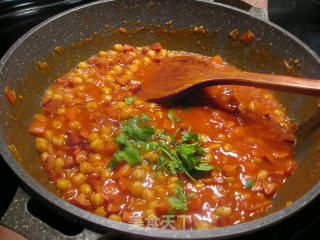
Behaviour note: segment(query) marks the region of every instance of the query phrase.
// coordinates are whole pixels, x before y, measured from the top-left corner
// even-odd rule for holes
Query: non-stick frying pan
[[[71,239],[97,239],[101,236],[90,231],[105,233],[107,232],[122,233],[140,238],[183,239],[218,239],[232,237],[256,231],[286,218],[313,200],[320,192],[319,154],[318,149],[320,136],[318,98],[281,93],[276,93],[289,114],[298,124],[297,139],[295,150],[295,158],[299,165],[275,199],[273,207],[263,216],[247,223],[209,230],[197,231],[193,230],[179,231],[136,227],[102,218],[69,204],[57,196],[53,186],[49,184],[46,176],[40,168],[38,158],[33,146],[33,138],[27,131],[33,115],[40,109],[40,102],[46,88],[58,77],[73,68],[79,61],[84,60],[103,49],[109,49],[115,42],[126,43],[138,46],[149,45],[159,40],[166,49],[187,51],[208,55],[221,54],[226,61],[241,69],[284,74],[283,60],[298,59],[300,64],[299,73],[305,77],[320,78],[320,59],[314,52],[289,33],[266,20],[236,9],[208,1],[174,0],[153,1],[145,0],[122,0],[120,1],[101,1],[79,7],[53,17],[29,31],[12,46],[0,62],[0,151],[5,160],[21,181],[24,190],[30,195],[39,199],[55,211],[88,228],[79,235]],[[23,191],[19,189],[20,200],[16,200],[2,220],[3,224],[12,226],[20,225],[22,234],[28,234],[32,238],[47,238],[56,239],[67,238],[28,214],[25,208],[26,202],[29,198]],[[166,22],[171,20],[175,29],[186,28],[193,26],[203,26],[213,34],[201,34],[183,30],[172,33],[161,31],[159,27],[145,29],[133,34],[114,34],[105,27],[106,24],[117,29],[124,26],[124,21],[136,23],[139,19],[141,27],[149,24],[166,26]],[[236,27],[241,34],[250,29],[259,39],[249,46],[230,39],[227,34]],[[13,107],[7,99],[4,91],[5,85],[15,90],[19,98]],[[37,61],[48,61],[49,70],[38,70]],[[21,215],[6,217],[14,207],[21,207]],[[8,146],[14,144],[20,157],[9,151]],[[60,46],[64,50],[59,54],[53,51],[56,46]],[[292,201],[292,204],[286,207],[286,201]]]

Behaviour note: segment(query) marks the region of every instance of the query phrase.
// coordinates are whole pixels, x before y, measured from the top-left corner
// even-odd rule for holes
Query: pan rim
[[[320,191],[320,181],[300,198],[290,205],[278,211],[263,217],[247,222],[235,225],[228,226],[215,229],[203,230],[182,230],[184,231],[150,228],[146,227],[142,228],[133,226],[129,228],[127,223],[115,222],[108,219],[97,216],[79,208],[54,195],[41,185],[24,170],[10,152],[2,139],[0,139],[0,153],[3,157],[5,161],[15,173],[22,182],[33,192],[40,197],[46,199],[50,205],[54,206],[70,215],[80,219],[88,224],[97,226],[101,229],[110,229],[119,231],[123,233],[154,238],[187,239],[185,238],[200,239],[205,239],[212,238],[219,239],[233,237],[237,236],[241,234],[246,234],[275,224],[289,217],[305,206],[319,195]],[[51,22],[63,16],[90,6],[111,2],[117,0],[102,0],[82,5],[62,12],[53,16],[32,28],[17,40],[6,52],[0,61],[0,73],[6,62],[14,52],[28,37],[41,28]],[[232,10],[259,20],[278,30],[304,48],[320,65],[320,57],[309,47],[299,39],[287,31],[265,19],[253,15],[245,11],[224,4],[213,2],[209,0],[194,0],[192,1],[205,3],[214,5]]]

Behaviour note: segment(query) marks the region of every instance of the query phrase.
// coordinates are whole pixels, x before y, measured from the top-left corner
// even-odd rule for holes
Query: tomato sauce
[[[272,205],[272,199],[295,168],[296,163],[293,159],[294,128],[281,105],[269,90],[240,86],[218,86],[206,88],[190,95],[180,103],[168,103],[164,105],[145,101],[137,95],[143,85],[151,76],[149,71],[159,68],[162,59],[172,56],[187,54],[178,52],[168,52],[157,43],[149,47],[134,47],[127,45],[116,44],[111,51],[104,51],[84,62],[79,63],[75,69],[60,78],[47,90],[42,102],[41,112],[35,115],[28,131],[36,136],[35,147],[39,153],[43,168],[47,173],[49,178],[66,201],[100,216],[114,220],[142,226],[178,229],[203,229],[219,227],[245,222],[260,214]],[[217,67],[228,67],[219,56],[206,59]]]

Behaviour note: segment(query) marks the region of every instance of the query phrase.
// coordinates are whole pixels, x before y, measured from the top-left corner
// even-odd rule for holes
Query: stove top
[[[46,19],[60,12],[84,3],[93,2],[89,0],[61,0],[56,1],[50,0],[46,1],[36,0],[17,0],[13,1],[9,0],[2,0],[0,3],[0,59],[7,49],[22,35],[31,28]],[[268,12],[270,21],[276,23],[295,35],[299,38],[320,55],[320,0],[269,0]],[[317,236],[320,225],[320,197],[318,197],[306,207],[286,220],[273,226],[255,233],[240,237],[235,239],[241,240],[243,239],[250,240],[263,239],[282,240],[299,240],[312,239]],[[7,166],[0,155],[0,183],[7,183],[2,185],[2,192],[6,193],[1,195],[2,199],[2,203],[0,207],[0,217],[3,215],[12,200],[18,186],[18,182],[14,174]],[[72,223],[68,224],[60,217],[51,212],[49,225],[67,235],[74,235],[81,232],[82,228],[78,226],[72,228]],[[47,221],[41,212],[45,211],[45,207],[40,203],[34,202],[30,206],[30,211],[44,221]],[[229,2],[225,0],[224,3]]]

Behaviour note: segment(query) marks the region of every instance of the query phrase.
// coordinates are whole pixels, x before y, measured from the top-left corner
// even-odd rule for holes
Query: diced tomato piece
[[[116,171],[113,176],[113,179],[119,179],[121,177],[127,177],[129,176],[131,172],[131,168],[130,164],[127,163],[119,167]]]
[[[250,173],[254,173],[258,168],[258,166],[256,164],[248,162],[245,162],[241,164],[245,167],[244,168],[245,172]]]
[[[157,52],[161,50],[161,48],[162,48],[160,43],[158,42],[150,46],[150,49],[156,51]]]
[[[120,59],[120,63],[126,65],[130,64],[135,58],[135,57],[128,53],[125,53]]]
[[[67,156],[64,162],[64,167],[67,168],[71,168],[77,165],[77,163],[72,156]]]
[[[80,106],[76,105],[74,106],[72,106],[68,108],[66,112],[65,117],[68,121],[74,121],[76,120],[78,115],[80,112]]]
[[[284,161],[281,168],[285,173],[289,175],[290,174],[293,172],[297,165],[297,164],[298,163],[293,160],[287,160],[285,161]]]
[[[128,52],[130,52],[134,50],[134,47],[129,45],[125,44],[123,49],[125,53]]]
[[[87,156],[84,152],[79,149],[81,148],[79,148],[74,151],[74,155],[76,163],[80,164],[87,160]]]
[[[264,181],[263,186],[265,195],[269,196],[273,195],[276,191],[277,185],[276,183],[271,183]]]
[[[104,68],[110,67],[114,65],[113,60],[108,58],[103,57],[99,57],[97,60],[96,65],[97,67]]]
[[[246,44],[247,45],[249,45],[255,38],[255,36],[250,30],[244,34],[240,37],[240,40]]]
[[[120,191],[116,184],[112,183],[109,183],[101,187],[99,187],[97,191],[101,194],[106,201],[107,201],[111,200],[113,196],[119,194],[120,192]]]
[[[91,185],[93,189],[97,191],[98,190],[100,189],[100,186],[102,186],[104,182],[104,181],[100,175],[91,175],[87,177],[87,183]]]
[[[120,177],[118,181],[119,187],[122,192],[129,192],[129,188],[131,184],[131,181],[129,179],[122,177]]]
[[[166,214],[168,211],[170,207],[169,203],[167,201],[163,200],[159,200],[158,204],[155,209],[158,215]]]
[[[213,56],[211,59],[211,60],[214,64],[223,65],[223,61],[220,55],[215,55],[217,56]]]
[[[232,164],[224,164],[222,168],[228,177],[229,176],[234,176],[236,174],[237,168],[238,165]]]
[[[7,85],[5,88],[5,92],[7,97],[9,101],[12,105],[16,102],[16,94],[14,90],[10,90],[10,89]]]
[[[80,208],[87,209],[89,208],[90,204],[86,197],[87,196],[83,193],[82,193],[78,195],[74,198],[74,204],[80,207]]]
[[[55,159],[53,155],[49,155],[45,162],[44,161],[44,166],[43,166],[45,170],[45,171],[49,172],[52,171],[55,167]]]
[[[200,197],[196,195],[192,197],[187,200],[188,209],[192,211],[198,211],[202,209],[202,202],[201,197]]]
[[[45,122],[47,121],[41,121],[35,120],[30,124],[29,128],[29,132],[35,135],[43,135],[44,131],[45,133],[47,123]]]
[[[121,203],[116,202],[112,201],[108,203],[108,205],[107,209],[108,213],[116,213],[120,211],[121,209]]]

